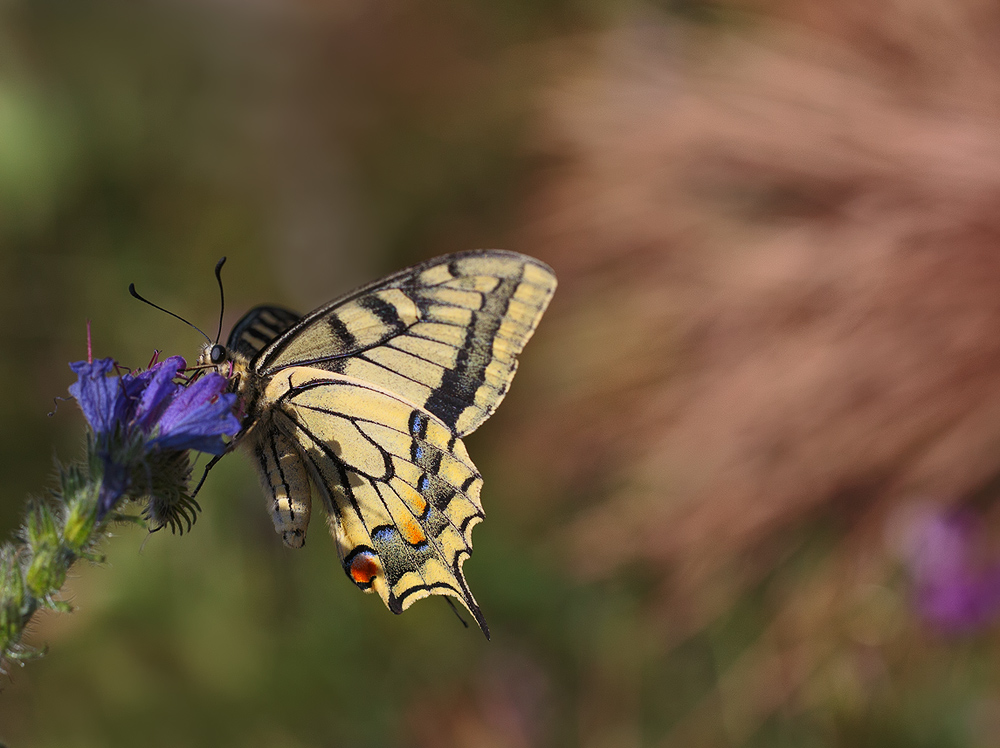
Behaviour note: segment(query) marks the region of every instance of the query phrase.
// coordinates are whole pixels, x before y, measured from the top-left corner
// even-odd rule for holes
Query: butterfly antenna
[[[215,267],[215,275],[217,279],[220,291],[220,313],[218,331],[215,343],[218,344],[221,337],[225,305],[224,292],[223,284],[221,278],[221,270],[227,259],[224,255],[218,262]]]
[[[207,342],[211,344],[211,339],[199,328],[190,322],[176,314],[159,306],[138,294],[134,287],[134,283],[130,283],[129,288],[129,293],[135,298],[169,315],[174,317],[183,322],[197,331],[205,337]]]

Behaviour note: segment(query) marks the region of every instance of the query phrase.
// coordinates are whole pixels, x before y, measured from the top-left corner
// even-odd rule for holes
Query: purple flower
[[[137,374],[127,373],[121,376],[108,376],[114,367],[113,359],[101,359],[92,363],[78,362],[69,365],[78,376],[78,381],[69,387],[70,394],[78,401],[91,428],[99,438],[115,433],[119,429],[127,435],[140,434],[148,438],[147,445],[150,449],[188,450],[192,449],[217,455],[224,452],[227,445],[224,436],[233,436],[241,427],[233,411],[237,395],[225,392],[227,380],[217,373],[209,373],[187,386],[173,381],[186,364],[181,356],[173,356]]]
[[[927,621],[941,629],[953,632],[967,631],[987,625],[1000,615],[1000,563],[995,558],[984,562],[976,553],[979,537],[974,517],[969,514],[951,512],[923,517],[915,527],[910,546],[910,564],[914,585],[918,610]]]
[[[137,374],[111,375],[114,365],[112,359],[72,363],[70,367],[79,379],[68,390],[78,402],[95,436],[94,449],[104,469],[98,512],[102,517],[128,492],[142,490],[155,500],[158,493],[184,493],[176,484],[185,482],[188,468],[185,452],[192,449],[216,455],[224,453],[227,447],[224,437],[236,435],[241,425],[233,412],[237,398],[235,394],[225,392],[228,381],[217,373],[209,373],[189,384],[175,382],[178,372],[187,365],[181,356],[173,356]]]
[[[225,393],[228,380],[216,373],[209,373],[191,384],[176,391],[157,419],[158,434],[151,442],[160,449],[191,449],[216,455],[223,454],[228,444],[221,437],[234,435],[240,430],[240,423],[233,412],[238,397],[233,393]]]

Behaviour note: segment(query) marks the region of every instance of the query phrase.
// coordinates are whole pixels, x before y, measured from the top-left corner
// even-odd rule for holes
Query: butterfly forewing
[[[458,436],[470,433],[489,417],[503,399],[517,366],[516,358],[532,334],[555,288],[555,277],[545,264],[514,252],[482,251],[442,257],[396,274],[310,314],[265,349],[252,364],[261,375],[269,376],[288,366],[311,366],[378,384],[434,414]]]

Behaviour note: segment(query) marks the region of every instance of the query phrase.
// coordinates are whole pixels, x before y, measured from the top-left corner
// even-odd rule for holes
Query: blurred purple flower
[[[69,387],[70,394],[77,400],[95,436],[95,447],[104,467],[99,504],[99,515],[105,515],[131,487],[137,467],[149,473],[158,466],[170,463],[172,458],[191,449],[217,455],[223,453],[228,446],[224,438],[239,432],[240,423],[233,412],[237,396],[226,392],[227,380],[216,373],[209,373],[189,384],[175,383],[178,372],[187,365],[181,356],[173,356],[137,374],[127,373],[121,376],[109,376],[115,366],[112,359],[73,363],[69,365],[79,380]],[[150,485],[157,476],[151,475],[146,483]]]
[[[924,517],[916,524],[911,539],[909,561],[914,584],[918,611],[927,621],[943,630],[954,632],[969,631],[989,624],[1000,615],[1000,561],[982,562],[975,553],[979,534],[975,518],[970,513],[934,513]]]

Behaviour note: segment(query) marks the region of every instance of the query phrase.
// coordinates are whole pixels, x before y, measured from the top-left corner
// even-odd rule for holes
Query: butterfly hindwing
[[[416,600],[432,594],[452,595],[462,601],[486,632],[483,616],[466,583],[461,566],[471,553],[471,529],[483,518],[479,497],[482,481],[463,444],[436,416],[375,385],[310,367],[292,367],[281,372],[268,386],[267,397],[275,402],[274,428],[295,444],[329,510],[329,522],[346,573],[360,588],[377,592],[390,610],[400,613]]]
[[[376,384],[431,412],[457,436],[468,434],[489,417],[503,399],[516,369],[516,358],[532,334],[555,288],[555,276],[546,265],[518,253],[490,250],[445,256],[405,270],[310,313],[260,352],[252,365],[261,376],[271,376],[288,366],[311,366]]]

